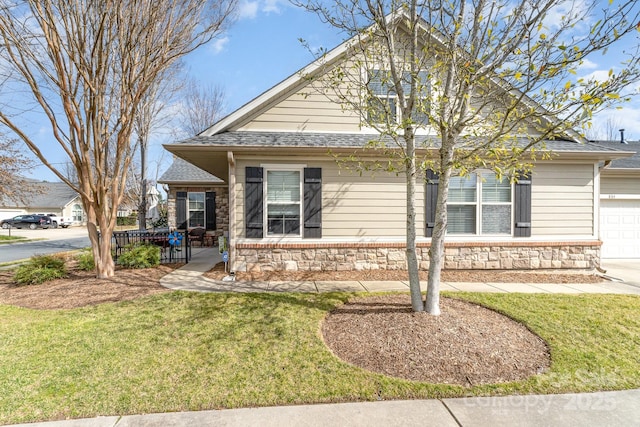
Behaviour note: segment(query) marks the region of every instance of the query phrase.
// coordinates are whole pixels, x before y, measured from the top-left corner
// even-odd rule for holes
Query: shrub
[[[133,214],[125,217],[117,217],[116,220],[116,225],[121,226],[131,226],[136,225],[137,221],[137,215]]]
[[[142,245],[128,245],[123,252],[118,258],[118,263],[124,267],[129,268],[146,268],[159,265],[160,261],[160,248],[156,246],[144,244]]]
[[[31,257],[30,261],[18,267],[14,275],[14,281],[19,284],[25,285],[38,284],[59,278],[66,277],[66,269],[64,260],[55,256],[43,255]]]
[[[86,271],[91,271],[95,269],[95,263],[92,251],[89,249],[84,249],[77,257],[78,265],[78,269]]]

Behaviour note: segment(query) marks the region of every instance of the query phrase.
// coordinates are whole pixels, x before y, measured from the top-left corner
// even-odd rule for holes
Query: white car
[[[39,215],[44,215],[50,217],[52,221],[52,228],[63,227],[61,228],[66,228],[73,224],[71,218],[65,217],[59,217],[55,214],[50,213],[48,214],[36,214]]]

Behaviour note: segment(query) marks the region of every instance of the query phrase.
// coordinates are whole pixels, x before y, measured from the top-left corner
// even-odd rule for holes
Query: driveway
[[[640,287],[640,260],[636,259],[606,259],[601,261],[601,268],[605,270],[607,276],[624,281],[625,283]]]

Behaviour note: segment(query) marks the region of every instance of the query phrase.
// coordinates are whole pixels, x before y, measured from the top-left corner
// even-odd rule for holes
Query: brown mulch
[[[409,295],[385,295],[356,298],[331,312],[323,322],[322,331],[325,342],[338,357],[361,368],[391,376],[423,382],[456,384],[466,386],[521,380],[544,371],[550,366],[550,354],[546,343],[521,324],[493,311],[471,303],[449,298],[441,298],[441,316],[411,312]]]
[[[422,313],[412,313],[408,295],[385,295],[357,298],[331,312],[323,322],[322,331],[326,343],[338,357],[365,369],[396,377],[428,382],[470,385],[519,380],[543,371],[549,367],[549,351],[545,343],[521,324],[490,310],[468,303],[448,298],[441,299],[441,316],[432,316]],[[95,273],[78,270],[71,262],[68,277],[39,285],[19,286],[13,283],[13,272],[0,271],[0,303],[36,309],[66,309],[126,300],[170,291],[159,284],[159,279],[182,264],[167,265],[141,270],[117,269],[114,278],[107,280],[95,279]],[[442,271],[442,280],[454,282],[598,283],[604,280],[590,272],[542,271]],[[406,271],[369,270],[371,271],[236,273],[237,280],[408,280]],[[224,264],[220,263],[204,276],[221,280],[225,275]],[[421,272],[421,280],[427,279],[426,272]]]
[[[155,268],[139,269],[124,269],[118,268],[114,277],[110,279],[96,279],[94,271],[83,271],[75,268],[72,263],[68,269],[68,277],[37,285],[19,286],[13,282],[13,272],[5,271],[0,271],[0,304],[6,304],[35,309],[68,309],[104,303],[135,299],[144,296],[171,291],[159,284],[160,278],[184,264],[162,265]]]

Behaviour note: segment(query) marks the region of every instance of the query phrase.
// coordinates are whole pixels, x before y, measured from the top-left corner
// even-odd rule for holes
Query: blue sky
[[[220,85],[226,93],[225,112],[230,113],[297,71],[313,60],[313,55],[300,43],[299,38],[306,40],[312,48],[333,48],[343,41],[343,35],[320,21],[316,15],[294,7],[285,0],[241,0],[238,19],[227,33],[187,57],[188,73],[202,83]],[[626,138],[636,140],[640,139],[640,111],[637,102],[620,110],[601,115],[595,126],[600,126],[610,115],[615,125],[626,128]],[[173,141],[166,135],[157,135],[150,141],[149,160],[149,178],[153,179],[158,163],[160,175],[169,166],[171,155],[163,151],[162,144]],[[40,131],[42,143],[54,163],[67,161],[57,143],[53,141],[45,123]],[[585,73],[606,72],[611,64],[607,62],[610,54],[602,57],[602,63],[597,63],[598,58],[592,59],[585,68]],[[31,172],[32,178],[56,181],[56,177],[46,167],[36,167]]]

